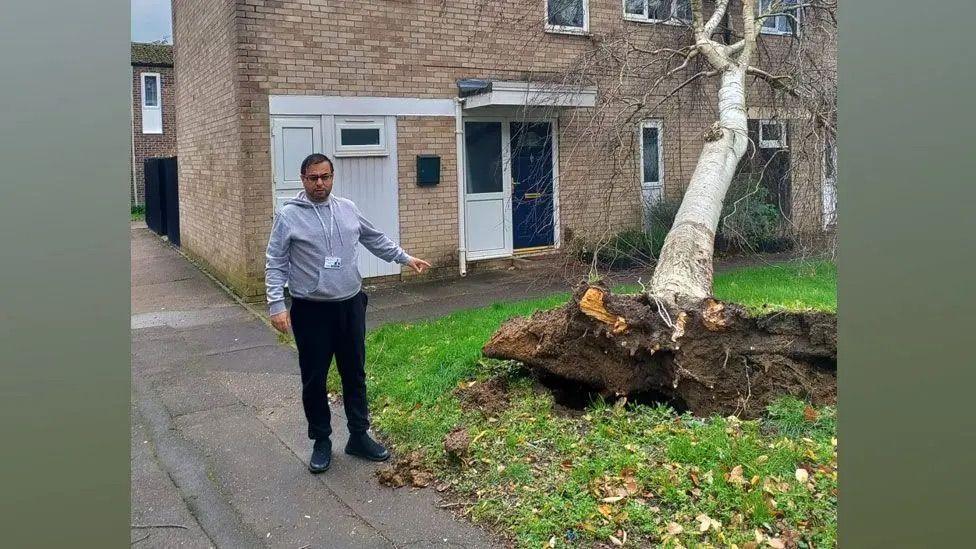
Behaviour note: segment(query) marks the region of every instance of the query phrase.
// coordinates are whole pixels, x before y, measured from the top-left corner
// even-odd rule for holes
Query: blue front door
[[[512,208],[513,236],[513,246],[514,250],[552,245],[554,241],[553,163],[553,150],[551,126],[549,122],[533,123],[511,122]]]

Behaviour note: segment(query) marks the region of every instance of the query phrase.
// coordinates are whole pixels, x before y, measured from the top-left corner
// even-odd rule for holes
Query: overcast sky
[[[151,42],[165,38],[168,43],[172,44],[172,38],[170,0],[131,0],[131,38],[133,42]]]

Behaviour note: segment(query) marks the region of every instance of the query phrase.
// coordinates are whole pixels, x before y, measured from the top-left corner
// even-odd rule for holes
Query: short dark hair
[[[304,176],[308,167],[314,165],[319,164],[324,162],[328,162],[334,173],[334,165],[331,159],[325,155],[320,153],[314,153],[307,156],[302,162],[300,170],[300,174]]]

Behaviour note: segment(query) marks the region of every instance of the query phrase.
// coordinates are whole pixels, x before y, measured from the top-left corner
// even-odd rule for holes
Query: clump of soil
[[[506,377],[496,377],[485,381],[478,381],[470,382],[455,391],[464,409],[474,409],[479,410],[487,416],[496,415],[507,408],[509,404],[508,382]]]
[[[467,455],[471,442],[471,438],[466,428],[460,427],[451,431],[445,438],[443,444],[445,452],[448,457],[460,460],[463,460]]]
[[[679,306],[643,295],[613,295],[606,287],[581,285],[566,306],[506,322],[482,348],[486,357],[522,361],[528,368],[579,384],[587,389],[621,395],[655,394],[684,406],[693,413],[701,415],[735,415],[745,418],[758,417],[772,401],[784,395],[793,395],[819,406],[836,403],[836,314],[813,312],[777,312],[754,316],[738,305],[710,299]]]
[[[433,476],[424,466],[421,454],[417,452],[413,452],[401,458],[394,458],[394,462],[388,467],[378,470],[376,473],[380,483],[393,488],[399,488],[408,485],[419,488],[427,487],[433,480]]]

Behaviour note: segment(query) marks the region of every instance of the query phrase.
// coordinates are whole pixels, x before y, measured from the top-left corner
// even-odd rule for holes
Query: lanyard
[[[320,222],[320,224],[326,237],[326,241],[328,248],[328,252],[331,256],[333,252],[332,238],[334,229],[335,221],[334,211],[330,200],[327,204],[330,216],[330,222],[328,230],[327,230],[316,205],[312,205]]]

